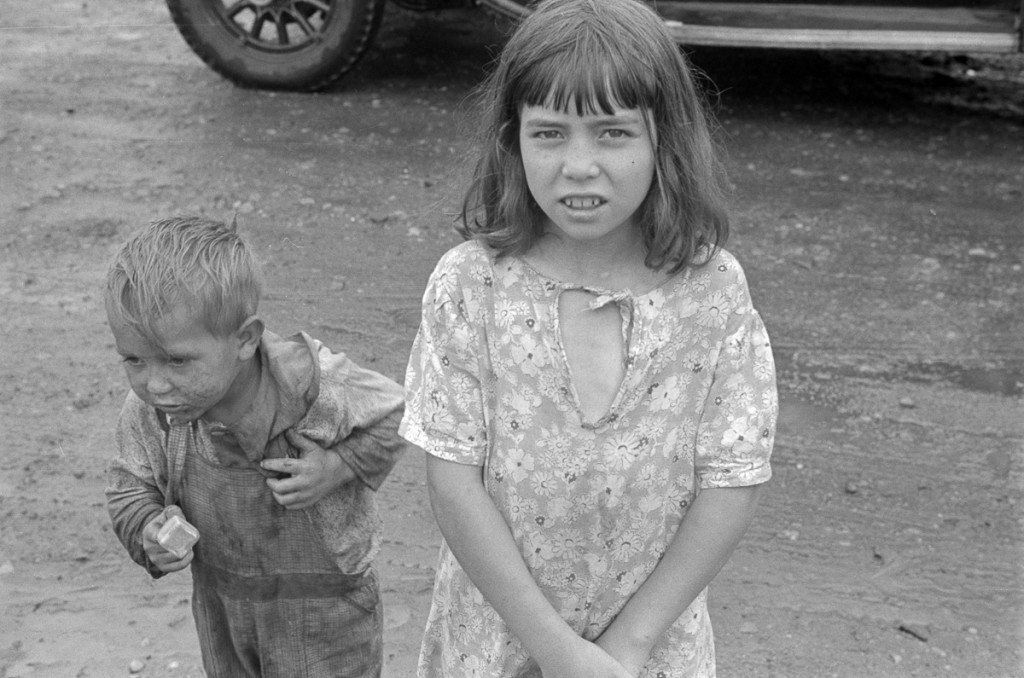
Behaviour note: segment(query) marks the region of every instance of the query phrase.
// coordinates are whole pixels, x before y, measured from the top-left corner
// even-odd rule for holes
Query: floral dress
[[[517,257],[500,258],[474,240],[451,249],[439,262],[424,293],[422,321],[407,372],[407,408],[399,433],[434,456],[459,463],[483,466],[485,486],[508,525],[536,582],[567,623],[584,638],[596,639],[655,568],[700,488],[754,485],[768,480],[777,409],[773,359],[763,323],[753,307],[741,267],[728,252],[720,250],[702,266],[689,268],[644,295],[567,284],[544,276]],[[521,676],[537,673],[526,651],[467,576],[443,543],[419,664],[420,677]],[[593,307],[617,303],[622,320],[625,375],[609,411],[596,421],[584,420],[561,341],[558,312],[560,294],[567,289],[583,289],[594,295]],[[658,641],[641,675],[675,677],[714,676],[714,647],[704,591]]]

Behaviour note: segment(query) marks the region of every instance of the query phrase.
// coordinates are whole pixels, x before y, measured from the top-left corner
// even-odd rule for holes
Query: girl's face
[[[643,110],[614,107],[612,114],[598,113],[580,115],[543,106],[528,106],[521,109],[519,139],[527,183],[533,197],[547,218],[547,231],[581,244],[636,238],[636,215],[650,188],[655,172],[654,140],[650,137]]]

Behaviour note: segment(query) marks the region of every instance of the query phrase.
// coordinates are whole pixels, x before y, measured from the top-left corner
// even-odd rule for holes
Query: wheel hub
[[[241,39],[251,46],[266,51],[293,51],[320,40],[333,0],[222,0],[222,15],[229,26]]]

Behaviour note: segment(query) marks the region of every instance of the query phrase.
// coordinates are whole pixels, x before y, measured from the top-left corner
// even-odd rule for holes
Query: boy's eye
[[[143,362],[141,359],[134,356],[125,356],[121,358],[123,363],[129,366],[139,366],[143,364]]]
[[[180,367],[185,365],[186,361],[184,358],[173,357],[169,357],[167,361],[170,366],[176,367]]]

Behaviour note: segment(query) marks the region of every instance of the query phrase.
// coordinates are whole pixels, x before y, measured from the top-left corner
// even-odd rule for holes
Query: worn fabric
[[[221,678],[249,678],[256,675],[265,678],[310,678],[373,677],[381,675],[383,656],[382,638],[383,609],[373,568],[360,578],[365,583],[331,598],[252,600],[232,598],[222,595],[215,589],[200,587],[193,599],[193,609],[201,648],[245,647],[246,653],[205,652],[203,658],[206,676]],[[260,638],[273,638],[272,642],[261,641]]]
[[[240,639],[259,630],[259,652],[294,659],[296,625],[321,627],[323,635],[312,634],[306,651],[307,661],[276,674],[267,667],[265,675],[376,675],[372,669],[350,673],[318,672],[324,657],[316,648],[325,647],[352,621],[358,634],[369,628],[379,635],[379,597],[370,566],[380,546],[381,524],[373,495],[406,447],[396,432],[403,405],[402,387],[379,374],[361,368],[306,335],[283,339],[267,332],[259,345],[260,385],[249,410],[231,426],[201,421],[179,423],[169,420],[129,392],[117,424],[118,452],[110,467],[107,495],[113,528],[133,559],[156,576],[162,575],[148,562],[142,544],[142,530],[167,504],[176,503],[201,532],[193,564],[194,608],[204,655],[221,657],[230,664],[241,656],[231,650],[234,644],[220,645],[207,620],[231,616],[233,631]],[[275,502],[258,463],[266,457],[298,456],[283,434],[290,428],[337,452],[358,477],[305,511],[287,511]],[[376,639],[359,651],[373,655]]]
[[[264,477],[256,468],[222,465],[214,448],[205,447],[194,426],[174,425],[169,437],[169,450],[183,459],[178,494],[179,505],[202,536],[194,548],[192,605],[206,674],[220,678],[323,678],[380,676],[382,665],[382,606],[376,578],[371,571],[351,576],[341,572],[319,534],[319,527],[306,511],[290,511],[279,505],[264,488]]]
[[[773,360],[765,328],[753,307],[741,267],[727,251],[720,251],[702,266],[690,268],[645,295],[573,285],[545,277],[517,257],[498,259],[482,245],[471,240],[446,253],[432,274],[423,301],[423,316],[406,376],[407,406],[400,433],[430,454],[459,463],[484,466],[484,484],[511,531],[535,580],[568,624],[587,640],[597,638],[657,564],[700,489],[759,484],[769,479],[777,407]],[[528,654],[468,578],[446,545],[442,546],[433,597],[419,663],[420,676],[518,676],[531,671]],[[594,295],[594,305],[617,304],[622,318],[625,376],[608,413],[595,422],[583,419],[559,333],[558,298],[566,289],[583,289]],[[705,591],[659,640],[642,675],[675,677],[714,676],[714,649]]]

